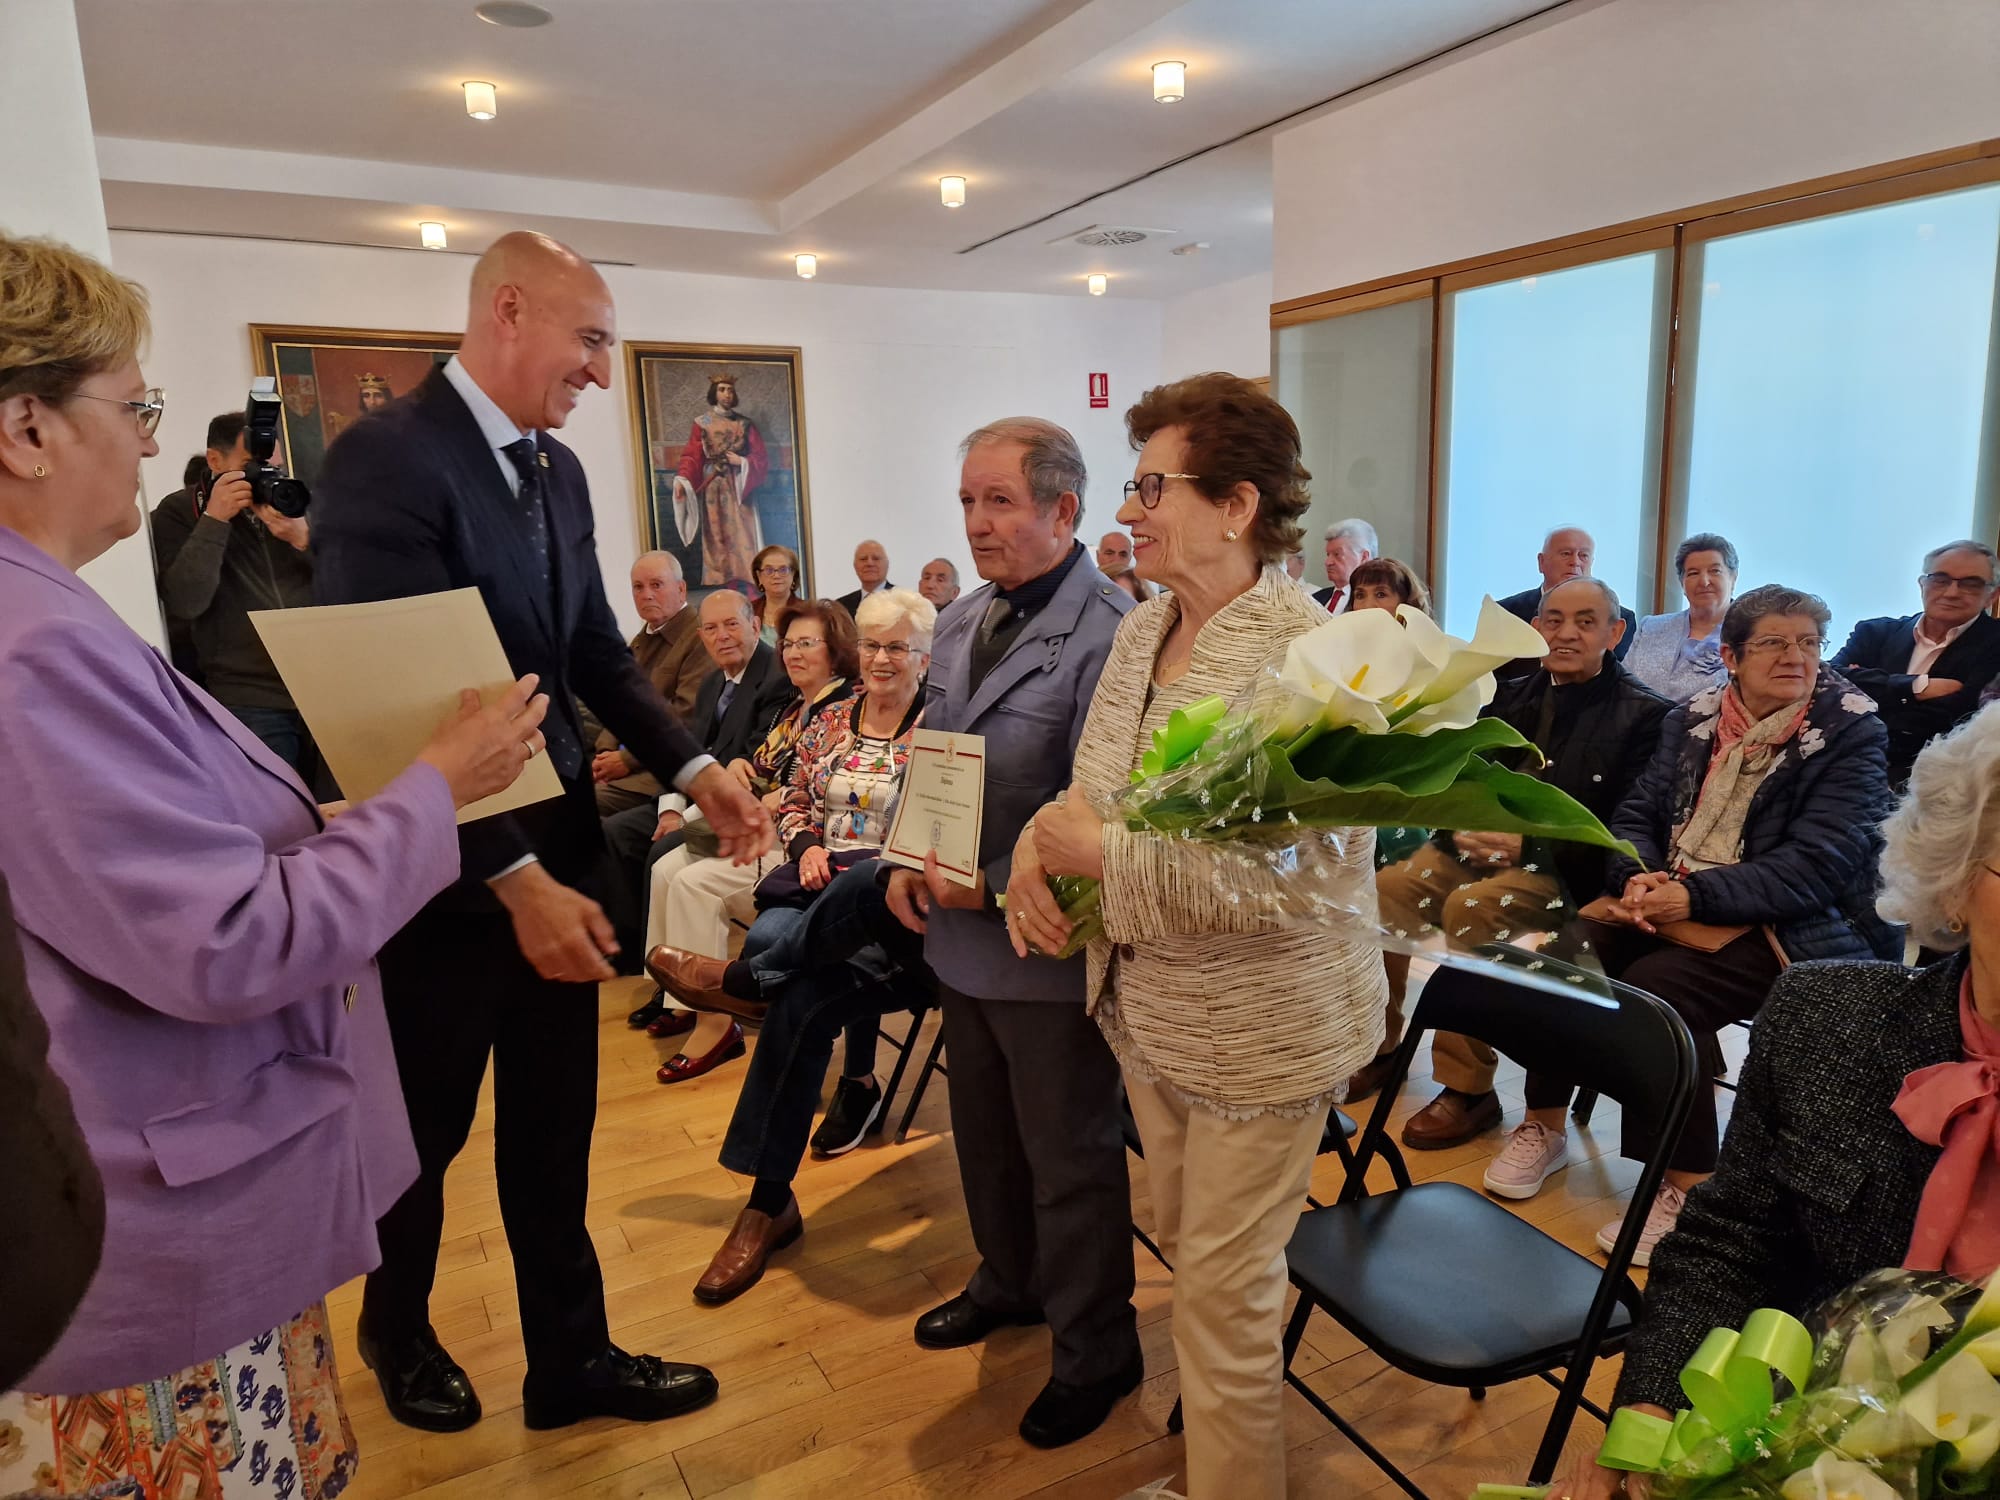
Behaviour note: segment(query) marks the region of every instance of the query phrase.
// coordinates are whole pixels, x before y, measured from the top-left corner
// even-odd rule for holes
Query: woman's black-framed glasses
[[[1136,491],[1143,508],[1149,510],[1157,508],[1161,498],[1165,481],[1174,479],[1197,480],[1203,477],[1196,474],[1151,472],[1139,475],[1137,479],[1125,482],[1123,489],[1124,497],[1129,500]]]
[[[137,401],[104,397],[80,391],[73,394],[81,397],[124,406],[134,413],[143,436],[151,436],[156,430],[164,410],[164,393],[159,387],[147,390],[143,399]]]

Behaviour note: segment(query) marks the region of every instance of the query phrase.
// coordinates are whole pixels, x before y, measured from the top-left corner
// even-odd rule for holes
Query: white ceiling
[[[542,0],[554,24],[518,32],[481,23],[465,0],[76,0],[112,227],[245,234],[346,243],[414,245],[417,219],[442,218],[457,250],[475,251],[508,227],[540,227],[600,260],[736,275],[790,276],[795,251],[818,253],[823,280],[899,286],[1074,292],[1087,271],[1109,272],[1114,295],[1167,296],[1269,268],[1269,134],[1234,138],[1550,6],[1552,0]],[[1168,233],[1116,251],[1047,243],[1093,224],[1139,225]],[[1188,62],[1188,99],[1167,107],[1151,100],[1149,63],[1164,57]],[[465,116],[459,84],[470,77],[499,84],[500,118],[480,124]],[[949,171],[969,178],[967,207],[944,210],[934,180]],[[1198,256],[1167,253],[1190,240],[1210,243]]]

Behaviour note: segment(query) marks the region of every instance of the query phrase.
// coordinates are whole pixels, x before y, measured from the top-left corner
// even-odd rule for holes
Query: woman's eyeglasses
[[[1195,474],[1151,472],[1139,475],[1137,479],[1126,482],[1123,487],[1124,497],[1129,500],[1136,491],[1143,509],[1154,510],[1160,502],[1165,481],[1173,479],[1197,480],[1203,477]]]
[[[766,565],[757,569],[759,576],[766,577],[782,577],[789,576],[792,571],[790,565],[781,563],[772,565]]]
[[[1779,656],[1795,645],[1807,659],[1817,659],[1821,655],[1825,645],[1825,638],[1818,636],[1806,636],[1795,639],[1776,635],[1767,635],[1754,638],[1746,642],[1744,648],[1747,653],[1759,656]]]
[[[901,642],[885,643],[863,638],[858,644],[859,653],[865,656],[878,655],[887,657],[893,662],[900,664],[912,654],[913,648],[907,643]]]
[[[781,652],[806,651],[824,644],[824,639],[819,637],[789,637],[781,643]]]
[[[137,401],[104,397],[85,392],[75,392],[76,396],[123,406],[135,414],[141,434],[150,437],[156,430],[164,410],[164,395],[160,387],[147,390],[144,399]]]

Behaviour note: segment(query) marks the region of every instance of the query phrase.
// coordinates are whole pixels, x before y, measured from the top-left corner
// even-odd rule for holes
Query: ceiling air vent
[[[1173,234],[1171,230],[1130,226],[1104,225],[1092,225],[1080,231],[1062,234],[1046,243],[1053,244],[1071,243],[1094,248],[1114,248],[1136,245],[1150,238]]]

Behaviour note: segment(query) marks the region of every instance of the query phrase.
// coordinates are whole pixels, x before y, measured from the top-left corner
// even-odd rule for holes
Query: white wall
[[[816,589],[831,596],[851,589],[851,548],[863,535],[879,538],[891,554],[893,580],[912,588],[926,559],[945,554],[974,582],[957,510],[958,440],[996,417],[1031,413],[1061,422],[1077,435],[1092,475],[1084,533],[1110,518],[1132,464],[1121,413],[1160,373],[1160,303],[1126,299],[892,290],[608,268],[623,339],[801,346]],[[156,498],[176,487],[186,458],[201,448],[208,418],[240,404],[254,369],[247,326],[253,322],[439,331],[462,327],[470,258],[454,255],[117,232],[113,238],[118,267],[152,292],[156,328],[147,373],[169,396],[158,458],[149,465],[147,487]],[[578,451],[592,485],[600,556],[614,609],[636,629],[624,574],[639,545],[634,466],[622,365],[612,391],[587,393],[561,437]],[[1108,410],[1089,409],[1087,376],[1094,370],[1110,374],[1112,403]]]
[[[1219,370],[1254,379],[1270,374],[1270,311],[1272,279],[1268,271],[1199,290],[1168,301],[1163,305],[1161,375],[1166,381],[1201,372]]]
[[[2000,5],[1991,0],[1578,0],[1561,10],[1344,102],[1276,137],[1274,297],[1280,301],[1734,195],[2000,136]]]

